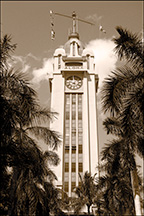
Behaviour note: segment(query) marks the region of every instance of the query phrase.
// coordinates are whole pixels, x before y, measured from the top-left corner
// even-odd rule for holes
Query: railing
[[[65,66],[65,69],[83,69],[83,66]]]

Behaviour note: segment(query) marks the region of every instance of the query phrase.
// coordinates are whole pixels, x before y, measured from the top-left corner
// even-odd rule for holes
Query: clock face
[[[74,90],[79,89],[82,85],[82,79],[80,77],[76,76],[71,76],[67,78],[66,81],[66,86],[70,89]]]

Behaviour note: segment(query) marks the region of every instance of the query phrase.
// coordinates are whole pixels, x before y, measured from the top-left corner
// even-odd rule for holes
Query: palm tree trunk
[[[88,205],[87,204],[88,214],[90,216],[90,206]]]
[[[11,187],[10,191],[9,198],[11,204],[8,210],[8,216],[11,216],[12,214],[12,213],[14,206],[14,196],[16,189],[16,185],[18,177],[18,171],[14,166],[13,171],[13,176],[11,182]]]
[[[140,199],[140,195],[138,181],[137,171],[135,168],[132,172],[131,170],[131,175],[132,187],[134,199],[135,210],[136,216],[142,216],[141,206]]]

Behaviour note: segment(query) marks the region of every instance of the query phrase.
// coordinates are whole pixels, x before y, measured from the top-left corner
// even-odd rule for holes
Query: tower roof
[[[92,51],[85,49],[84,45],[79,39],[79,35],[77,26],[77,22],[80,21],[89,24],[94,25],[94,24],[81,19],[78,19],[76,15],[75,11],[73,11],[72,16],[62,15],[64,14],[54,13],[56,14],[70,18],[72,18],[72,28],[70,34],[68,36],[68,40],[64,45],[62,48],[59,48],[55,50],[55,56],[62,55],[65,62],[66,61],[81,61],[82,56],[86,56],[89,55],[93,57],[93,55]]]

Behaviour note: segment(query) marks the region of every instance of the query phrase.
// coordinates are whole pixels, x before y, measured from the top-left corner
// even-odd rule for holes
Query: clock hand
[[[75,80],[73,75],[73,78],[72,83],[75,83]]]

